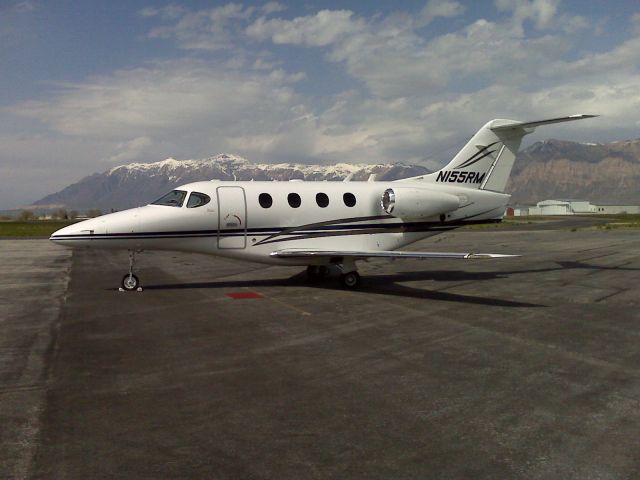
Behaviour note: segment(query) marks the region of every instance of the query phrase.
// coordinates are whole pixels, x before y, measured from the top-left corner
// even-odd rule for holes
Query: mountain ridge
[[[350,175],[356,180],[366,180],[374,173],[377,180],[393,180],[426,174],[431,171],[423,166],[398,163],[380,164],[354,164],[312,165],[289,163],[266,164],[254,163],[240,156],[225,153],[203,159],[178,160],[171,157],[157,162],[128,164],[113,167],[105,172],[92,174],[34,203],[35,207],[43,207],[80,209],[97,208],[104,210],[128,208],[149,203],[178,185],[203,180],[285,180],[300,179],[315,181],[339,181]],[[580,143],[555,139],[550,139],[532,144],[518,154],[507,188],[512,195],[511,204],[534,204],[541,200],[557,198],[574,198],[598,202],[640,204],[640,139],[603,143]]]
[[[172,158],[150,163],[133,163],[114,167],[104,172],[90,175],[73,184],[34,203],[35,207],[42,207],[82,209],[95,208],[104,210],[129,208],[151,202],[177,186],[188,183],[205,180],[270,181],[275,180],[284,181],[297,179],[315,181],[339,181],[352,174],[353,180],[366,180],[374,173],[378,180],[392,180],[431,173],[425,167],[400,163],[390,164],[351,164],[341,163],[330,165],[311,165],[287,163],[269,164],[257,164],[237,155],[221,154],[203,159],[177,160]]]

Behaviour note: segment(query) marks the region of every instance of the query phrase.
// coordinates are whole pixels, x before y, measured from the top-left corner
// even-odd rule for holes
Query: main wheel
[[[123,278],[121,284],[122,284],[122,288],[127,291],[132,291],[136,290],[139,286],[139,280],[137,276],[132,274],[126,274]]]
[[[343,288],[352,289],[356,289],[360,282],[360,275],[356,272],[349,272],[340,276],[340,280]]]

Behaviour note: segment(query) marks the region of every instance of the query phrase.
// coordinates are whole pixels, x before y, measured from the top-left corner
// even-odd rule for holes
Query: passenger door
[[[242,249],[246,248],[247,219],[247,209],[245,193],[243,187],[233,186],[217,187],[218,213],[218,249]]]

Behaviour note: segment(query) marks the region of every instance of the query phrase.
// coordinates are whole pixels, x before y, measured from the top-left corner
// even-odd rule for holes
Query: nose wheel
[[[125,291],[133,291],[138,289],[139,285],[139,279],[136,275],[132,274],[126,274],[123,278],[121,283],[122,287]]]
[[[122,279],[120,291],[142,291],[140,284],[139,278],[133,273],[135,262],[135,250],[129,250],[129,272]]]

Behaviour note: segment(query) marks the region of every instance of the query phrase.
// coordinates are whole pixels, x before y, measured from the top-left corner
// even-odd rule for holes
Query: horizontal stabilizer
[[[519,129],[534,128],[543,125],[559,123],[591,118],[597,117],[599,115],[583,114],[578,114],[569,116],[528,122],[515,122],[502,125],[493,126],[489,127],[494,131],[500,131],[517,128]]]
[[[498,258],[517,257],[520,255],[493,254],[483,253],[467,253],[445,252],[420,252],[398,251],[341,251],[319,250],[287,249],[272,252],[269,256],[283,258],[307,258],[311,257],[316,258],[320,257],[327,258],[337,258],[346,257],[358,259],[371,258],[444,258],[469,259],[479,259]]]

